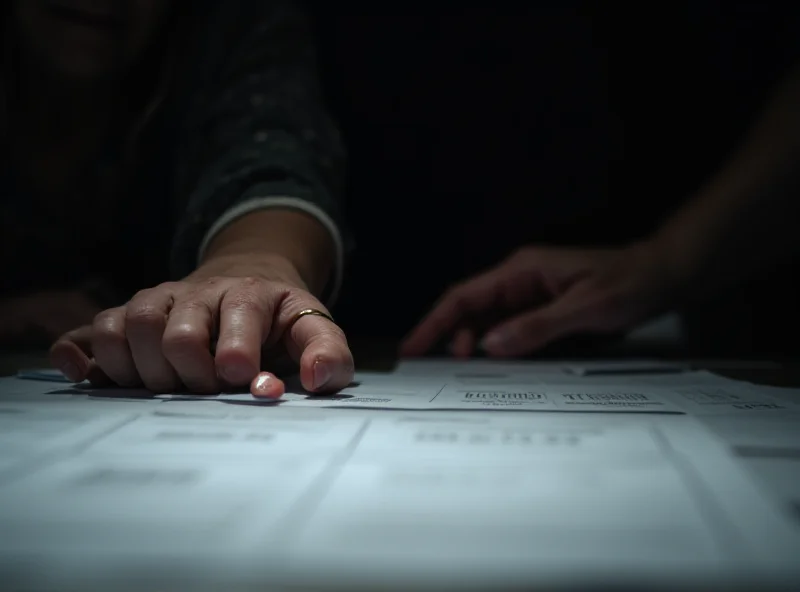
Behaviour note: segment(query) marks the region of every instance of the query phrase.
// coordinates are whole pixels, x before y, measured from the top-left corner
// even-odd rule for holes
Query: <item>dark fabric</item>
[[[355,251],[337,315],[354,332],[384,331],[397,335],[408,329],[450,283],[497,261],[517,245],[546,239],[591,242],[606,236],[606,231],[587,223],[601,210],[612,209],[605,178],[610,147],[620,140],[612,137],[608,115],[605,54],[593,49],[593,33],[586,13],[575,3],[503,3],[491,9],[476,3],[389,2],[374,6],[344,2],[333,5],[319,5],[321,61],[332,109],[345,133],[351,164],[347,205],[358,245],[369,246]],[[389,319],[383,311],[387,306],[394,312]]]
[[[792,3],[708,0],[634,5],[628,2],[472,3],[403,1],[372,5],[354,2],[316,3],[322,63],[332,111],[345,131],[351,166],[347,200],[348,218],[358,244],[369,248],[356,249],[337,316],[351,333],[404,335],[449,285],[500,260],[521,244],[621,244],[646,235],[696,191],[730,154],[777,81],[798,56],[798,7]]]
[[[106,209],[99,213],[91,201],[62,204],[41,204],[33,211],[25,187],[18,184],[8,158],[0,164],[3,220],[16,226],[16,245],[3,243],[3,292],[24,291],[60,285],[76,285],[89,276],[109,278],[121,297],[128,298],[134,291],[188,274],[195,266],[201,239],[220,214],[251,196],[290,196],[310,200],[341,225],[340,195],[344,177],[344,151],[337,128],[325,114],[316,77],[315,51],[303,5],[295,1],[201,0],[181,4],[177,22],[132,77],[131,88],[143,94],[143,116],[121,137],[111,137],[92,174],[110,160],[121,176],[121,186],[104,194]],[[43,218],[51,219],[52,235],[40,232]],[[13,92],[13,80],[6,79],[6,92]]]
[[[309,23],[298,2],[214,2],[195,10],[198,22],[184,55],[186,79],[177,86],[189,92],[177,94],[171,110],[181,123],[176,151],[179,161],[176,195],[189,197],[186,205],[180,203],[178,211],[184,214],[178,227],[172,259],[174,273],[180,275],[194,268],[197,245],[208,227],[226,210],[246,197],[290,196],[309,200],[342,225],[341,213],[337,203],[345,178],[344,150],[337,130],[324,110],[316,73],[316,55]]]

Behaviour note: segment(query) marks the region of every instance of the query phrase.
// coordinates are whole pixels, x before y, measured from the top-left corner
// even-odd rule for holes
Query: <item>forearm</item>
[[[344,254],[343,223],[339,198],[344,185],[345,151],[336,126],[327,114],[318,81],[312,29],[303,3],[290,1],[212,3],[213,9],[202,16],[191,46],[209,58],[185,64],[190,75],[185,103],[194,107],[181,115],[185,120],[176,170],[176,192],[179,220],[174,239],[171,264],[174,277],[234,272],[231,266],[250,267],[252,262],[269,261],[266,273],[285,267],[309,290],[331,303],[340,284]],[[205,97],[203,101],[191,100],[195,93]]]
[[[286,271],[297,275],[310,292],[319,296],[329,281],[335,264],[336,252],[330,232],[314,217],[306,213],[287,209],[269,208],[248,213],[232,222],[217,233],[203,253],[199,268],[204,269],[224,270],[231,265],[242,265],[242,260],[256,264],[266,263],[289,267]]]
[[[767,106],[739,150],[724,168],[691,201],[664,224],[654,239],[670,262],[679,281],[690,293],[687,297],[701,297],[718,292],[730,285],[744,280],[765,264],[779,258],[797,238],[792,214],[800,198],[800,113],[797,108],[800,103],[800,69],[795,69]]]

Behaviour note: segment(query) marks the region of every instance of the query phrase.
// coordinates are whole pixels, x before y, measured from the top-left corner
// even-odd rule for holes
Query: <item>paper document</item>
[[[116,412],[100,413],[80,409],[60,410],[38,405],[5,403],[0,398],[0,446],[3,461],[0,465],[0,481],[2,481],[3,468],[10,469],[47,455],[68,453],[87,445],[118,427],[131,420],[134,416]]]
[[[700,385],[691,387],[673,387],[671,390],[682,408],[688,413],[699,416],[714,415],[747,415],[751,416],[768,413],[775,414],[784,414],[788,412],[800,412],[800,405],[771,396],[768,391],[752,385],[739,385],[707,386]]]
[[[757,481],[766,495],[770,496],[785,515],[787,520],[796,524],[800,529],[800,413],[786,414],[764,415],[705,416],[701,420],[728,444],[730,453]]]
[[[558,385],[550,386],[533,381],[523,384],[445,384],[421,382],[413,385],[395,377],[367,376],[359,386],[344,389],[337,394],[317,396],[288,391],[279,401],[262,401],[265,406],[328,408],[347,408],[434,410],[495,410],[584,412],[597,411],[683,413],[681,409],[653,388],[639,388],[622,385],[609,388],[602,387]],[[221,394],[213,399],[223,402],[256,404],[251,394]],[[200,397],[187,395],[164,395],[159,397],[165,400],[200,400]]]
[[[180,401],[130,407],[136,413],[114,414],[115,406],[96,401],[76,404],[75,414],[38,402],[3,406],[32,417],[6,432],[4,445],[16,453],[32,445],[38,455],[18,458],[29,463],[0,474],[0,570],[4,583],[19,578],[35,588],[90,584],[99,589],[119,589],[126,573],[156,574],[159,579],[145,586],[154,589],[186,584],[235,590],[286,582],[320,589],[354,586],[404,589],[445,584],[469,589],[558,582],[609,584],[721,581],[791,577],[800,543],[800,533],[737,464],[726,445],[690,416],[663,414],[527,414],[381,411],[223,405],[214,402]],[[28,425],[42,442],[25,432]]]
[[[757,387],[699,372],[649,377],[634,375],[592,377],[578,377],[565,374],[516,375],[514,380],[489,380],[474,378],[451,378],[360,373],[354,386],[344,389],[333,395],[313,395],[303,392],[296,383],[287,383],[288,392],[278,401],[256,400],[248,393],[223,394],[212,398],[192,395],[159,395],[161,400],[213,400],[235,404],[308,408],[356,408],[408,410],[495,410],[518,411],[675,413],[706,415],[783,411],[800,407],[759,392]]]
[[[450,419],[408,415],[375,419],[315,510],[291,544],[297,575],[316,585],[329,570],[346,578],[381,576],[412,588],[421,576],[430,581],[475,587],[526,582],[563,570],[584,583],[602,581],[610,574],[649,573],[661,584],[676,575],[702,578],[715,571],[742,574],[751,566],[780,558],[785,565],[797,544],[798,531],[787,525],[734,464],[726,459],[724,449],[688,418],[665,416],[591,419],[566,416],[514,416],[481,414]],[[739,524],[739,513],[757,511],[765,521],[760,527],[748,522],[754,539],[734,537],[728,530]],[[315,556],[317,570],[304,570],[303,553]],[[700,485],[697,480],[714,473],[716,483]],[[769,549],[759,548],[761,536],[772,537]],[[693,458],[681,441],[703,452]]]
[[[687,363],[652,360],[631,360],[627,361],[610,361],[599,363],[593,363],[589,362],[576,365],[569,365],[564,368],[566,372],[583,376],[617,374],[656,374],[663,373],[682,372],[691,370],[691,366]]]
[[[289,379],[289,392],[278,401],[263,403],[246,392],[207,397],[175,394],[155,397],[144,391],[91,388],[18,378],[0,380],[0,579],[10,589],[137,589],[249,590],[271,588],[350,590],[437,588],[479,590],[509,587],[563,589],[727,588],[734,584],[761,590],[800,582],[800,479],[798,475],[800,407],[784,392],[692,371],[577,375],[561,367],[521,372],[519,367],[499,379],[468,372],[401,374],[358,373],[353,384],[334,396],[311,396]]]
[[[475,375],[438,376],[373,373],[358,373],[352,385],[332,395],[317,395],[305,392],[297,379],[287,380],[287,392],[279,399],[257,399],[248,392],[226,393],[212,396],[185,394],[154,395],[138,389],[94,389],[86,385],[62,385],[44,381],[5,379],[8,394],[2,399],[29,402],[47,400],[59,403],[94,400],[113,403],[121,410],[123,402],[133,404],[196,401],[226,405],[298,408],[357,408],[399,410],[498,410],[511,411],[680,413],[695,415],[721,415],[800,411],[800,399],[795,403],[786,395],[778,397],[775,390],[725,378],[706,372],[687,372],[652,375],[633,374],[578,376],[569,373],[548,371],[543,373],[509,374],[503,379],[488,379]]]
[[[438,358],[413,358],[400,360],[393,373],[406,376],[483,375],[487,377],[498,377],[504,374],[519,374],[568,373],[578,375],[588,375],[677,372],[691,370],[691,365],[685,362],[651,359],[568,360],[548,361]]]
[[[68,383],[70,382],[61,371],[53,369],[37,369],[21,370],[17,373],[17,377],[26,379],[39,380],[44,380],[56,382]]]

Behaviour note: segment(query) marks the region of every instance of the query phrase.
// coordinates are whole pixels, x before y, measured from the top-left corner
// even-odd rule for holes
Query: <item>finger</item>
[[[275,297],[264,284],[255,280],[242,279],[233,287],[227,290],[221,297],[219,316],[219,337],[217,343],[215,360],[216,370],[220,378],[233,387],[242,387],[250,384],[260,371],[261,347],[270,331],[274,312],[273,302]]]
[[[501,296],[501,270],[492,270],[448,291],[443,297],[412,331],[401,344],[400,355],[404,357],[412,357],[424,355],[443,337],[453,331],[458,324],[473,314],[490,310]]]
[[[112,385],[112,381],[102,370],[91,357],[91,326],[85,326],[65,334],[51,347],[50,354],[51,364],[58,369],[70,380],[77,383],[87,380],[95,387]]]
[[[278,318],[279,326],[289,328],[283,331],[283,338],[289,353],[299,363],[301,383],[306,390],[319,393],[336,391],[347,386],[352,382],[354,374],[354,361],[344,333],[335,323],[321,316],[315,315],[304,315],[298,319],[297,314],[303,310],[314,309],[329,314],[326,308],[315,298],[309,294],[298,291],[283,299]]]
[[[162,341],[173,301],[172,292],[162,286],[153,289],[141,291],[134,296],[125,308],[125,329],[129,347],[137,370],[145,387],[150,391],[160,393],[173,392],[181,387],[180,379],[163,352]]]
[[[125,322],[125,307],[119,307],[104,311],[96,316],[92,326],[91,343],[91,349],[94,355],[95,362],[110,379],[117,384],[124,387],[135,387],[141,385],[141,380],[131,353],[126,335]]]
[[[471,328],[462,328],[457,330],[450,347],[452,356],[459,358],[466,358],[470,356],[474,350],[476,342],[475,333]]]
[[[97,388],[114,386],[114,383],[102,369],[97,364],[95,360],[92,360],[89,367],[86,379],[90,382],[91,386]]]
[[[251,393],[254,397],[260,398],[273,399],[279,398],[285,393],[285,386],[283,382],[274,375],[268,372],[260,372],[253,380],[250,387]]]
[[[496,326],[485,335],[482,345],[489,355],[509,357],[524,355],[539,349],[557,339],[577,332],[594,330],[604,325],[604,316],[608,308],[606,296],[586,286],[577,286],[546,306],[514,317]]]
[[[80,382],[86,380],[91,362],[91,326],[84,326],[64,334],[50,347],[50,361],[53,366],[58,369],[72,382]]]
[[[210,346],[212,333],[215,326],[219,301],[218,294],[208,293],[200,295],[176,303],[171,310],[166,328],[163,334],[163,350],[167,360],[185,386],[192,392],[210,394],[219,392],[220,388],[214,357],[211,353]]]

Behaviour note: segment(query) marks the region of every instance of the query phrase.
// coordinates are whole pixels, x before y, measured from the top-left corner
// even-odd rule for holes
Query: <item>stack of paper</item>
[[[279,402],[263,403],[244,393],[204,397],[74,387],[45,374],[0,380],[0,576],[5,589],[140,589],[246,590],[267,586],[316,589],[494,589],[541,586],[557,590],[611,586],[791,588],[800,581],[800,407],[797,393],[727,379],[680,364],[653,361],[528,363],[408,361],[391,374],[361,373],[353,385],[332,397],[310,396],[295,384]]]

